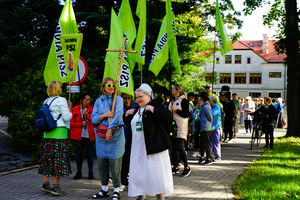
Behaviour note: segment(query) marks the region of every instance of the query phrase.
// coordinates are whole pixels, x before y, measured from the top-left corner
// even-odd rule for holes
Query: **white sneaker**
[[[121,192],[125,190],[126,186],[125,185],[121,185],[119,189],[120,192],[121,190]]]
[[[233,141],[231,138],[230,141],[229,139],[227,143],[232,143]]]
[[[198,157],[199,156],[199,152],[194,152],[192,155],[192,157]]]

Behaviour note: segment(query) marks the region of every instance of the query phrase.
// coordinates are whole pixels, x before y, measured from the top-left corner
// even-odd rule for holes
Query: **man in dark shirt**
[[[225,100],[223,104],[223,109],[225,114],[224,121],[224,133],[225,137],[223,141],[228,143],[232,142],[233,134],[233,128],[235,112],[235,106],[230,96],[230,92],[226,92],[225,95]]]

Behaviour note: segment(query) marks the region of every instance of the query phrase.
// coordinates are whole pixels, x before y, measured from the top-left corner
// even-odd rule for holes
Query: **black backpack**
[[[56,128],[57,126],[57,120],[61,117],[61,113],[55,121],[54,119],[49,108],[50,108],[50,106],[55,99],[59,97],[55,97],[50,103],[49,106],[47,103],[40,109],[35,113],[35,127],[40,130],[39,131],[43,132],[47,132],[52,130]]]

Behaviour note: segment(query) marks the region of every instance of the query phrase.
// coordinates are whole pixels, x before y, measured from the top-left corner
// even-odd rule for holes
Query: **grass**
[[[274,149],[272,150],[265,150],[261,157],[256,161],[241,175],[230,184],[235,194],[235,199],[296,199],[300,199],[300,138],[295,138],[291,137],[289,138],[280,138],[275,140]]]

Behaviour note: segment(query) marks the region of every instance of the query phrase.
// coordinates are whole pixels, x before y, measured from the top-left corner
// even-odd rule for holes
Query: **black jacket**
[[[265,108],[265,106],[263,105],[254,112],[254,115],[259,116],[260,116],[262,121],[262,125],[274,125],[276,121],[277,117],[277,113],[275,108],[272,104],[267,107],[269,108]]]
[[[154,106],[154,114],[150,111],[144,111],[142,115],[142,120],[146,147],[147,155],[152,154],[158,153],[168,149],[170,142],[169,140],[170,126],[172,122],[171,112],[160,103],[154,100],[147,105]],[[131,121],[133,117],[138,111],[139,107],[135,109],[134,114],[123,118],[126,125],[129,128],[128,139],[131,146],[132,136]]]

